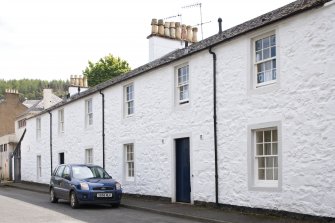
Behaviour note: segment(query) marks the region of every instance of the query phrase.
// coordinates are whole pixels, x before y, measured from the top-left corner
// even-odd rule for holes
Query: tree
[[[110,54],[101,59],[97,62],[93,64],[90,60],[88,63],[89,64],[83,72],[83,75],[87,77],[89,87],[90,86],[91,87],[103,82],[112,78],[123,74],[131,70],[131,69],[128,63],[118,57],[114,57],[114,56]]]

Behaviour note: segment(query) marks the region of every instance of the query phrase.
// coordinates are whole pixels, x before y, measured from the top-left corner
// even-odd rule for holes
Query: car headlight
[[[81,189],[82,190],[89,190],[89,186],[88,183],[80,183]]]
[[[121,184],[118,182],[116,182],[116,186],[115,184],[116,188],[116,190],[121,190]]]

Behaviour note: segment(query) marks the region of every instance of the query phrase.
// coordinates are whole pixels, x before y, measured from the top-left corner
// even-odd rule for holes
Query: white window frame
[[[37,117],[39,118],[36,118],[36,138],[37,140],[41,138],[41,117]]]
[[[86,127],[94,125],[93,124],[93,102],[92,98],[85,100],[85,119]]]
[[[175,72],[176,74],[175,78],[176,84],[176,98],[177,104],[182,104],[189,103],[190,99],[190,93],[189,74],[189,66],[188,64],[184,64],[177,67]],[[181,92],[185,93],[186,92],[188,92],[186,94],[182,94]],[[181,98],[181,95],[183,95],[183,98]],[[187,90],[188,91],[185,91],[185,87]]]
[[[37,178],[41,178],[42,176],[42,164],[41,155],[37,155],[36,161],[37,173],[36,171],[37,175]]]
[[[135,179],[135,167],[134,150],[134,143],[124,144],[124,168],[125,172],[124,176],[126,181],[134,181]]]
[[[124,111],[125,117],[129,117],[134,115],[135,111],[135,100],[134,87],[134,83],[131,83],[124,86]]]
[[[85,149],[85,164],[93,164],[93,149],[91,148],[87,149]]]
[[[270,122],[251,125],[248,126],[248,179],[249,190],[261,190],[280,191],[282,184],[282,172],[281,137],[281,122]],[[259,166],[258,160],[264,158],[269,160],[277,156],[277,180],[272,179],[272,180],[264,178],[265,179],[260,179],[258,170],[263,168]],[[265,131],[271,131],[271,142],[263,138],[262,142],[256,140],[256,136],[257,132],[263,132],[263,137]],[[257,152],[257,145],[263,145],[258,148],[263,147],[263,154]],[[275,141],[272,134],[276,129],[277,135],[277,140]],[[266,160],[262,165],[264,164],[264,169],[266,172]],[[277,145],[277,153],[273,152],[275,149],[275,145]],[[270,168],[267,169],[270,170]]]
[[[253,38],[252,45],[253,77],[254,88],[261,88],[261,87],[270,85],[276,83],[278,80],[278,59],[277,61],[278,55],[278,43],[277,34],[273,31]],[[276,78],[260,83],[258,83],[258,65],[262,66],[264,67],[264,71],[270,72],[271,70],[271,77],[273,78],[273,71],[275,74]],[[269,47],[262,47],[265,45],[262,45],[261,52],[260,51],[260,50],[256,51],[256,43],[257,41],[267,39],[265,38],[270,38],[270,43]],[[270,57],[265,59],[262,58],[261,60],[257,61],[257,57],[256,55],[258,51],[262,56],[265,49],[266,50],[269,49],[269,51]],[[271,37],[274,36],[275,38],[275,45],[271,46]],[[270,71],[269,69],[265,70],[265,66],[270,63],[271,61],[271,67]],[[275,54],[275,56],[271,56],[271,48],[274,48]],[[273,66],[273,59],[276,66],[274,69]],[[264,75],[263,79],[264,77],[265,79],[265,73]]]
[[[65,128],[64,127],[64,109],[60,109],[58,112],[58,122],[59,120],[58,127],[59,133],[64,133]]]

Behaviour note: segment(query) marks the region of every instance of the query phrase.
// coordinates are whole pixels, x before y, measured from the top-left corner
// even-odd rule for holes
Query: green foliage
[[[87,77],[89,87],[90,86],[91,87],[103,82],[112,78],[123,74],[131,70],[131,69],[128,63],[118,57],[114,57],[114,56],[110,54],[101,59],[97,62],[93,64],[90,60],[88,63],[89,64],[83,72],[83,75]]]
[[[35,100],[42,99],[43,97],[43,89],[48,88],[49,88],[53,89],[53,93],[58,96],[63,98],[66,94],[68,90],[69,85],[69,81],[57,80],[48,81],[44,80],[32,79],[10,80],[6,81],[4,79],[0,79],[0,99],[4,98],[5,89],[13,89],[18,90],[18,91],[20,95],[20,100],[23,101],[26,99],[31,100]]]

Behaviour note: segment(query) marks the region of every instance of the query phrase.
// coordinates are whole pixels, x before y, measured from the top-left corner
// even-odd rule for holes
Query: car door
[[[64,165],[60,165],[57,170],[54,176],[53,181],[53,185],[55,194],[58,198],[62,198],[62,187],[61,189],[62,175],[65,167]]]
[[[62,197],[65,199],[69,199],[69,194],[71,187],[70,167],[69,166],[65,166],[62,176],[61,186],[62,190]]]

